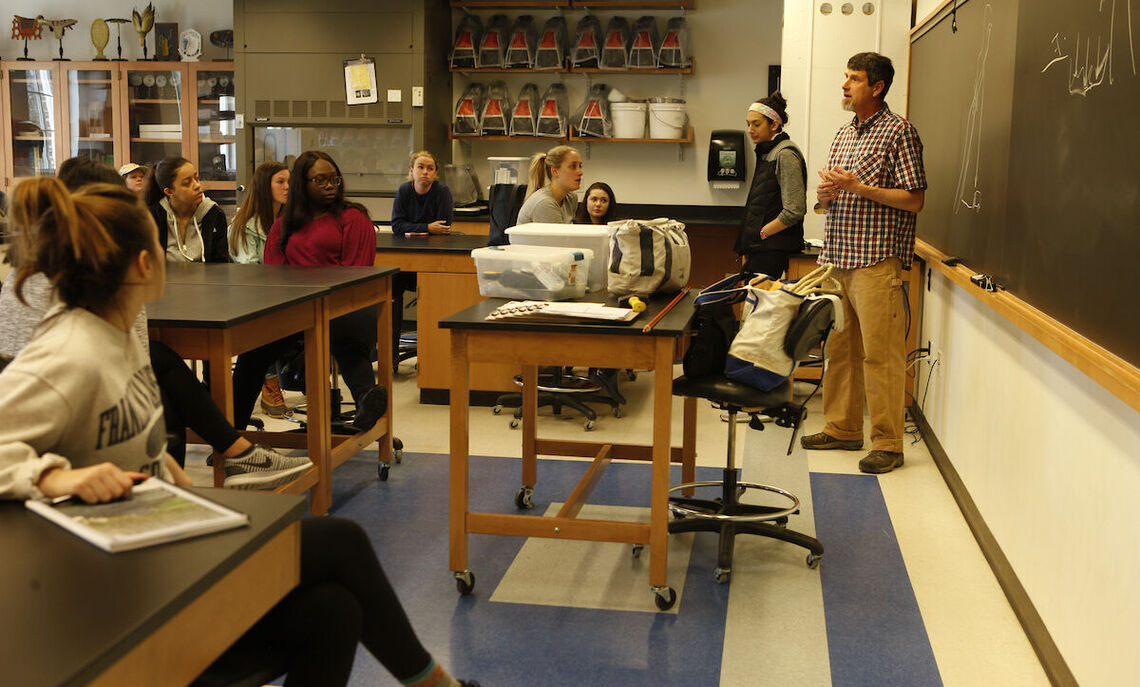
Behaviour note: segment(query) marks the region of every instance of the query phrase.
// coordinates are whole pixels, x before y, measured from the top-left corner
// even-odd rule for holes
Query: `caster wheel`
[[[593,431],[596,426],[596,422],[593,420],[587,420],[584,426],[585,431]]]
[[[729,581],[731,574],[731,570],[717,567],[714,571],[714,580],[719,584],[723,584]]]
[[[637,372],[631,369],[627,369],[626,372],[627,376],[630,381],[636,381],[637,377]]]
[[[822,558],[822,554],[818,555],[818,556],[812,553],[809,553],[806,558],[806,563],[809,568],[814,569],[818,567],[820,562]]]
[[[466,596],[471,594],[474,588],[475,582],[475,576],[469,570],[455,573],[456,588],[460,595]]]
[[[674,589],[670,587],[665,587],[661,592],[654,589],[655,599],[655,603],[659,610],[666,611],[672,608],[676,601],[676,593]]]
[[[533,489],[528,487],[521,487],[516,493],[514,500],[516,507],[520,510],[534,509],[534,505],[532,499]]]
[[[632,558],[639,558],[644,546],[643,544],[634,544],[632,547]]]
[[[622,417],[623,413],[622,409],[619,407],[614,407],[612,411],[612,413],[613,417],[618,418]]]
[[[389,477],[390,465],[382,463],[378,469],[378,477],[380,481],[387,481]]]
[[[398,438],[393,438],[392,442],[393,450],[393,459],[397,464],[402,463],[403,450],[404,446],[402,441]]]
[[[516,429],[518,428],[520,424],[520,420],[516,418],[515,418],[510,421],[509,426],[512,429]]]
[[[495,405],[492,409],[492,413],[495,415],[499,415],[501,414],[503,410],[503,406],[499,405]]]

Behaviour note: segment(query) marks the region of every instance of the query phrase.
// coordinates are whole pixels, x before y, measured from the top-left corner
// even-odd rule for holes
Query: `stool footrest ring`
[[[800,500],[796,495],[783,489],[769,485],[742,481],[736,483],[738,488],[745,490],[752,489],[765,491],[777,494],[789,500],[791,504],[788,508],[769,513],[757,514],[740,514],[730,515],[704,512],[671,502],[669,508],[671,512],[687,517],[728,522],[760,522],[776,520],[795,514],[800,509]],[[724,487],[723,481],[717,480],[698,481],[679,484],[670,488],[668,493],[699,487]]]

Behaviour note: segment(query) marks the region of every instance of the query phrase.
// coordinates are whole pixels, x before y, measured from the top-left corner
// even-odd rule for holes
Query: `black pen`
[[[69,501],[74,499],[78,499],[77,495],[73,494],[69,494],[47,500],[48,504],[55,506]],[[150,478],[148,477],[143,477],[139,478],[132,478],[132,486],[136,486]],[[124,497],[119,497],[111,501],[121,500]],[[97,505],[95,504],[87,504],[90,505]]]

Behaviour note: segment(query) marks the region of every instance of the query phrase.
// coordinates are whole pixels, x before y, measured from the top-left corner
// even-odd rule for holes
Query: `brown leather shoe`
[[[893,452],[878,450],[871,450],[864,458],[859,461],[859,468],[861,472],[872,474],[880,474],[889,472],[903,465],[904,461],[904,454],[901,452]]]
[[[811,450],[829,450],[833,449],[852,450],[859,450],[863,448],[863,440],[844,440],[838,439],[821,431],[817,433],[801,437],[801,444],[803,448]]]

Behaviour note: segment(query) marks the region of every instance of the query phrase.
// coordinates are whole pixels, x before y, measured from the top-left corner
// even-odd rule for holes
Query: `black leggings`
[[[339,366],[339,370],[354,400],[358,403],[365,393],[376,385],[376,379],[371,367],[372,354],[376,346],[377,324],[377,311],[373,306],[333,319],[330,323],[330,349]],[[239,355],[233,374],[235,427],[243,428],[247,426],[258,395],[265,380],[265,373],[285,355],[297,341],[297,337],[286,337]]]
[[[748,254],[743,267],[743,271],[767,275],[774,279],[779,279],[787,269],[789,265],[790,253],[776,250],[766,250]]]
[[[229,448],[240,436],[212,400],[206,388],[195,376],[179,355],[167,345],[152,339],[149,343],[151,365],[161,392],[163,402],[166,428],[169,436],[168,451],[180,466],[184,466],[186,446],[185,432],[187,427],[194,430],[220,454]]]
[[[225,653],[216,664],[220,669],[229,662],[248,666],[251,656],[256,662],[286,668],[285,687],[346,685],[359,642],[398,680],[406,680],[424,671],[433,659],[418,639],[361,526],[350,520],[330,516],[301,520],[301,584],[273,608]]]

